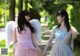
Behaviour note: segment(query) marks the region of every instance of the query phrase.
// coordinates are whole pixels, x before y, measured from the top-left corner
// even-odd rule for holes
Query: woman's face
[[[29,21],[30,20],[30,16],[25,16],[26,20]]]
[[[57,22],[60,24],[63,20],[64,22],[64,18],[60,16],[57,16]]]

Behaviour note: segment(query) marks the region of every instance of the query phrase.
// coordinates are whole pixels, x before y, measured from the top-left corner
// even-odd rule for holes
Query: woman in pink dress
[[[18,19],[18,24],[14,31],[13,32],[13,39],[14,47],[13,52],[13,56],[36,56],[35,52],[36,52],[37,49],[39,51],[39,55],[37,56],[42,56],[42,53],[36,41],[36,35],[33,33],[35,33],[35,29],[33,28],[29,22],[30,17],[30,13],[28,11],[24,10],[25,11],[21,11],[19,14]]]

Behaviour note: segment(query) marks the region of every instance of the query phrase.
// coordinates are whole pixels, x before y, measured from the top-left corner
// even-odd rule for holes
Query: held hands
[[[44,51],[42,55],[43,56],[47,56],[46,53],[46,51]]]
[[[39,56],[43,56],[41,55],[43,54],[41,50],[38,52],[40,53]]]
[[[45,53],[43,53],[42,56],[45,56]]]
[[[47,56],[46,53],[47,52],[42,52],[41,50],[37,50],[39,51],[39,56]]]
[[[42,53],[41,49],[39,49],[35,51],[38,51],[38,56],[42,56],[43,53]]]

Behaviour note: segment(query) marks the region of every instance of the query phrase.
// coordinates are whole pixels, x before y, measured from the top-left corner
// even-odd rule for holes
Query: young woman
[[[47,50],[47,49],[50,45],[54,38],[55,36],[55,42],[53,46],[52,45],[52,49],[50,55],[51,56],[73,56],[73,40],[77,35],[78,34],[77,30],[73,27],[71,27],[69,23],[68,12],[67,14],[66,10],[61,10],[63,11],[59,11],[57,14],[57,20],[59,24],[58,26],[54,27],[53,28],[51,34],[51,36],[47,45],[45,49],[44,48],[43,56],[47,56],[45,55]],[[73,29],[74,29],[74,30],[73,31]]]
[[[13,38],[14,45],[13,56],[35,56],[35,53],[37,49],[39,52],[39,56],[43,55],[42,54],[42,53],[37,43],[36,42],[36,37],[34,33],[35,33],[35,29],[33,28],[29,22],[30,17],[30,13],[27,11],[22,11],[19,13],[18,20],[18,24],[16,28],[13,33],[14,37]]]

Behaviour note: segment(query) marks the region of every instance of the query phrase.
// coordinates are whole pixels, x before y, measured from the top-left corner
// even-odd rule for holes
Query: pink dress
[[[35,56],[35,48],[32,41],[32,38],[30,29],[27,27],[25,27],[25,30],[21,31],[21,32],[20,34],[16,28],[17,39],[17,43],[14,45],[15,53],[14,51],[14,56]]]

